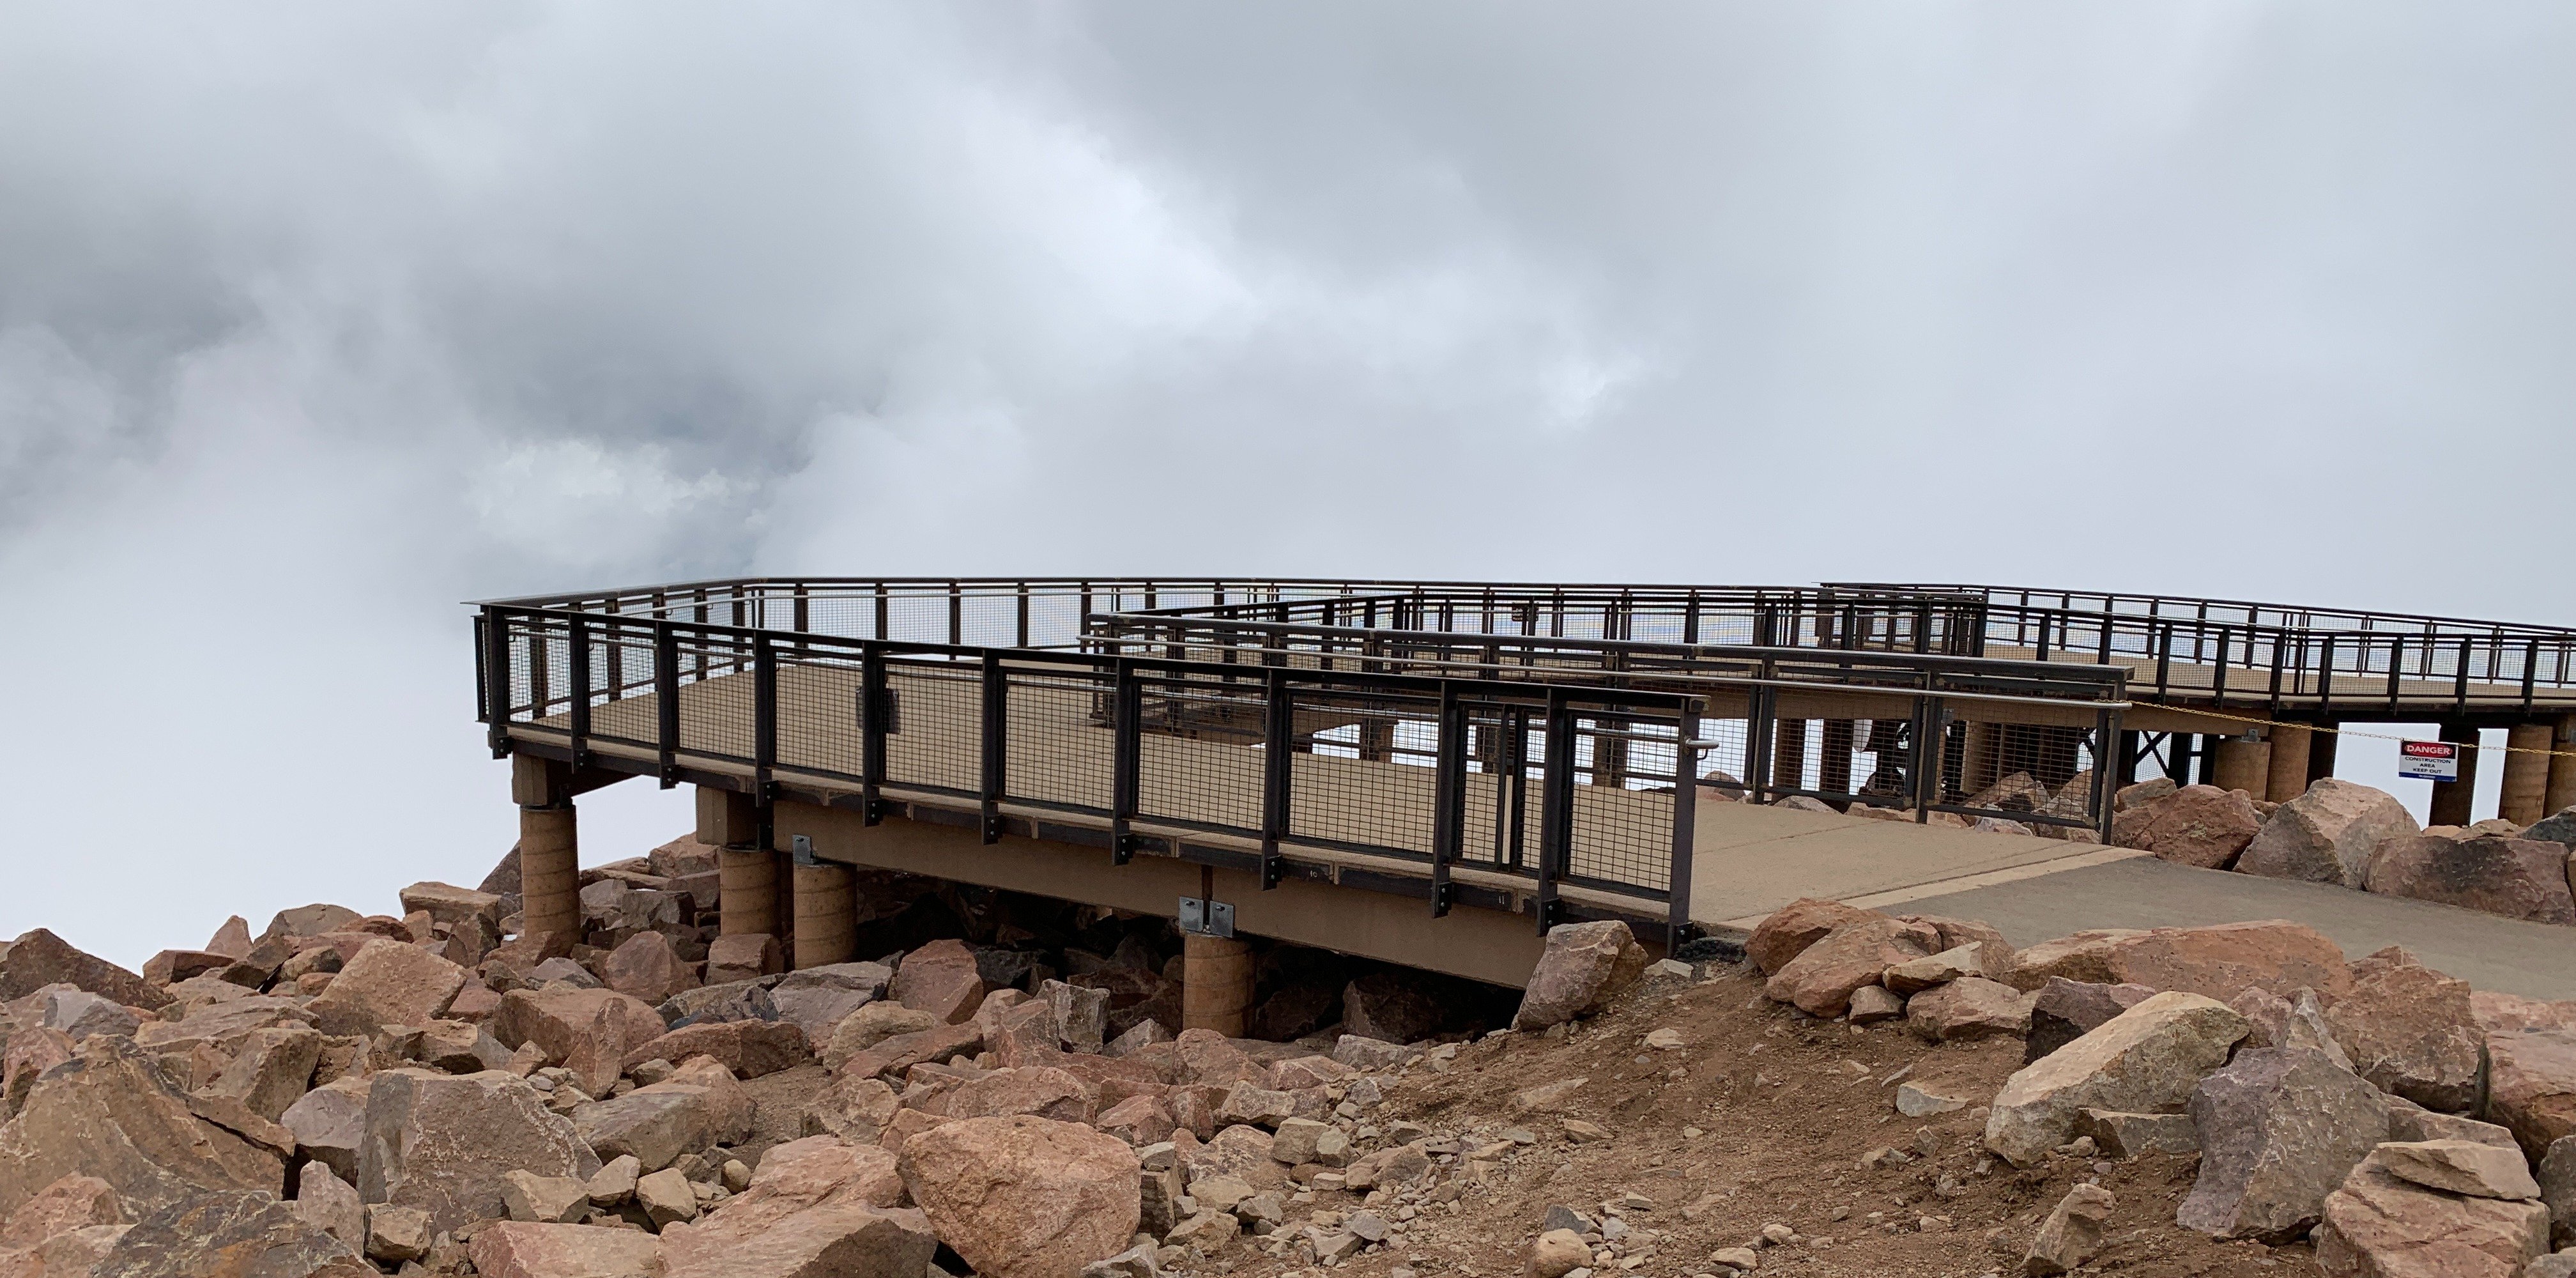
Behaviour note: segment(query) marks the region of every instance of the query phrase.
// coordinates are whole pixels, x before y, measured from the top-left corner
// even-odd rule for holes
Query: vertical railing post
[[[880,642],[864,644],[861,657],[861,685],[858,710],[861,732],[861,805],[863,825],[873,826],[881,822],[884,813],[881,789],[887,775],[887,738],[892,700],[888,686],[886,651]]]
[[[1113,865],[1126,865],[1134,852],[1134,842],[1128,826],[1137,813],[1140,798],[1141,744],[1141,688],[1132,662],[1122,656],[1114,662],[1112,708],[1113,756],[1112,783],[1112,833]]]
[[[568,717],[573,768],[577,770],[587,765],[588,741],[591,729],[591,694],[592,688],[589,631],[589,624],[577,614],[567,620],[569,702]]]
[[[2331,708],[2335,673],[2334,651],[2336,636],[2330,631],[2321,637],[2320,674],[2318,687],[2319,707],[2321,721],[2332,721],[2321,713]]]
[[[953,580],[949,583],[948,600],[948,644],[952,646],[963,645],[962,586],[960,582]]]
[[[676,629],[670,621],[658,616],[653,623],[654,659],[654,693],[656,700],[656,736],[659,785],[667,790],[678,784],[676,755],[679,747],[680,715]]]
[[[2121,715],[2117,709],[2105,709],[2097,715],[2097,741],[2100,745],[2095,756],[2091,815],[2095,818],[2095,830],[2106,847],[2111,843],[2112,800],[2119,786],[2127,783],[2129,778],[2113,765],[2113,758],[2124,753],[2118,743],[2124,740],[2120,729]],[[2133,759],[2128,762],[2128,768],[2134,769]]]
[[[1764,803],[1773,748],[1773,723],[1775,716],[1777,690],[1770,683],[1776,676],[1776,664],[1766,659],[1756,664],[1757,683],[1748,694],[1745,793],[1745,802]]]
[[[1690,915],[1697,789],[1697,751],[1695,745],[1699,730],[1699,705],[1693,698],[1683,697],[1678,700],[1677,713],[1670,865],[1668,872],[1668,910],[1667,957],[1681,944],[1691,921]]]
[[[1279,843],[1288,831],[1293,748],[1293,702],[1287,669],[1274,665],[1267,673],[1264,706],[1264,759],[1261,844],[1260,888],[1265,891],[1277,887],[1283,867]]]
[[[1005,793],[1007,752],[1007,676],[999,652],[986,650],[981,659],[981,748],[979,793],[981,809],[982,840],[986,845],[998,842],[1003,830],[999,804]]]
[[[890,628],[890,598],[888,585],[881,581],[874,584],[874,632],[871,637],[881,641],[892,639]]]
[[[767,631],[755,631],[752,636],[751,653],[754,681],[754,708],[753,759],[757,800],[764,808],[770,803],[772,791],[772,774],[777,758],[777,667],[774,651]]]
[[[1018,584],[1016,603],[1016,622],[1017,646],[1024,649],[1031,646],[1031,619],[1030,590],[1026,581]]]
[[[1943,753],[1935,734],[1941,723],[1940,699],[1927,693],[1916,696],[1911,730],[1912,776],[1917,824],[1927,824],[1932,805],[1939,797],[1939,775]]]
[[[1441,681],[1435,763],[1435,803],[1432,842],[1432,916],[1444,916],[1451,909],[1453,892],[1450,880],[1450,866],[1463,852],[1467,736],[1467,715],[1452,681]]]
[[[1549,687],[1546,705],[1546,754],[1542,774],[1541,829],[1535,911],[1537,929],[1542,936],[1558,921],[1558,881],[1570,868],[1575,757],[1574,718],[1565,688]]]
[[[495,758],[507,757],[510,746],[508,732],[513,706],[512,691],[514,684],[508,614],[499,608],[487,606],[483,611],[483,639],[485,650],[486,682],[484,691],[489,743]]]
[[[1527,707],[1515,705],[1505,711],[1502,722],[1501,763],[1503,782],[1497,793],[1498,820],[1504,827],[1497,832],[1498,859],[1516,869],[1526,865],[1526,834],[1528,739]]]
[[[610,617],[602,626],[603,646],[606,668],[603,693],[605,700],[613,702],[622,698],[624,683],[624,633],[618,621],[619,601],[614,596],[605,602],[605,610]]]

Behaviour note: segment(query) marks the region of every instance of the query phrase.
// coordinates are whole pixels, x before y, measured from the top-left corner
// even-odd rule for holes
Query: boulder
[[[239,1101],[253,1113],[275,1122],[307,1091],[322,1051],[324,1035],[308,1026],[296,1025],[256,1030],[245,1036],[231,1062],[211,1084],[200,1090]]]
[[[2455,1194],[2509,1200],[2540,1199],[2542,1190],[2517,1149],[2464,1140],[2433,1140],[2429,1141],[2381,1143],[2368,1157],[2381,1169],[2409,1182]]]
[[[1624,922],[1613,921],[1559,924],[1549,929],[1541,957],[1531,975],[1511,1027],[1517,1030],[1537,1030],[1596,1013],[1643,973],[1647,957]]]
[[[501,1177],[511,1170],[586,1179],[600,1168],[598,1159],[566,1118],[549,1110],[542,1095],[517,1076],[495,1071],[459,1076],[399,1068],[373,1076],[359,1158],[357,1186],[366,1201],[428,1212],[434,1231],[447,1231],[472,1221],[506,1215]]]
[[[2553,1245],[2563,1249],[2576,1248],[2576,1137],[2563,1137],[2553,1143],[2536,1165],[2536,1176],[2541,1198],[2548,1210],[2551,1220]]]
[[[2046,1278],[2071,1272],[2088,1261],[2100,1249],[2107,1221],[2116,1203],[2112,1192],[2092,1183],[2075,1185],[2048,1214],[2025,1256],[2021,1272],[2031,1278]]]
[[[1225,1175],[1240,1179],[1256,1191],[1280,1188],[1285,1182],[1284,1169],[1274,1160],[1275,1139],[1269,1134],[1246,1124],[1225,1127],[1199,1146],[1180,1151],[1180,1163],[1189,1182]],[[1394,1147],[1414,1151],[1413,1155],[1396,1155],[1392,1149],[1379,1152],[1391,1159],[1420,1156],[1419,1144]],[[1365,1182],[1352,1188],[1367,1188]]]
[[[2554,1142],[2576,1132],[2576,1030],[2539,1030],[2520,1033],[2490,1033],[2486,1040],[2490,1071],[2486,1118],[2511,1130],[2528,1156],[2539,1160]]]
[[[141,974],[146,982],[163,987],[200,976],[219,975],[242,956],[200,951],[165,949],[156,953],[143,967]]]
[[[960,1084],[945,1096],[945,1115],[953,1119],[978,1118],[1028,1114],[1068,1123],[1083,1123],[1090,1118],[1097,1092],[1071,1073],[1040,1065],[996,1070]]]
[[[928,1031],[943,1022],[931,1014],[895,1002],[874,1002],[861,1007],[843,1019],[834,1029],[819,1056],[828,1067],[838,1069],[844,1061],[891,1038]]]
[[[700,985],[689,964],[681,959],[664,933],[650,931],[637,933],[612,950],[600,963],[599,974],[606,987],[649,1004],[658,1004],[683,991]]]
[[[2082,931],[2021,950],[2011,982],[2026,990],[2039,989],[2052,975],[2087,983],[2132,983],[2163,991],[2196,993],[2224,1002],[2253,987],[2276,991],[2309,987],[2329,1002],[2349,990],[2351,979],[2340,947],[2309,927],[2281,919],[2187,928]]]
[[[1105,1047],[1109,992],[1103,989],[1071,985],[1061,981],[1047,980],[1040,983],[1038,997],[1047,1004],[1062,1046],[1069,1051],[1098,1054]]]
[[[667,1033],[663,1020],[647,1003],[613,991],[552,985],[541,989],[508,991],[486,1026],[499,1043],[514,1050],[533,1042],[549,1061],[572,1071],[583,1092],[603,1095],[622,1074],[629,1051]]]
[[[2472,1011],[2481,1029],[2489,1033],[2545,1029],[2576,1030],[2576,1001],[2548,1001],[2490,991],[2473,991],[2471,998]]]
[[[2033,994],[2023,1064],[2038,1060],[2157,993],[2150,987],[2133,984],[2101,984],[2051,977]]]
[[[2199,1083],[2190,1096],[2190,1113],[2202,1158],[2197,1180],[2177,1212],[2177,1224],[2217,1236],[2257,1238],[2277,1243],[2301,1236],[2321,1218],[2325,1199],[2386,1135],[2386,1115],[2376,1090],[2319,1052],[2297,1049],[2249,1049]]]
[[[569,1116],[574,1132],[602,1160],[633,1155],[645,1171],[661,1170],[686,1155],[720,1144],[738,1143],[751,1137],[755,1111],[749,1095],[720,1063],[699,1058],[681,1066],[671,1077],[613,1098],[577,1106]]]
[[[2413,837],[2421,832],[2420,825],[2396,797],[2370,786],[2330,777],[2314,781],[2303,795],[2285,802],[2265,821],[2236,863],[2237,871],[2262,876],[2333,884],[2358,890],[2365,886],[2372,854],[2388,839]]]
[[[710,984],[752,980],[768,975],[784,972],[787,966],[784,951],[778,938],[766,933],[738,933],[720,936],[710,942],[706,962],[706,981]]]
[[[1758,925],[1746,943],[1746,954],[1766,976],[1776,973],[1794,957],[1841,926],[1886,915],[1822,898],[1801,898],[1773,912]]]
[[[563,1176],[542,1176],[522,1170],[511,1170],[501,1176],[501,1193],[510,1220],[544,1223],[575,1223],[587,1216],[591,1203],[586,1181]]]
[[[635,1229],[589,1225],[508,1221],[487,1223],[475,1232],[467,1253],[481,1278],[659,1278],[663,1275],[662,1244],[653,1234]]]
[[[1575,1229],[1558,1228],[1542,1232],[1528,1245],[1522,1266],[1523,1278],[1559,1278],[1590,1266],[1593,1256],[1592,1248]]]
[[[294,1135],[298,1150],[316,1162],[329,1167],[341,1180],[356,1183],[358,1152],[364,1138],[366,1105],[372,1084],[366,1077],[345,1077],[307,1092],[281,1112],[278,1121]]]
[[[0,1218],[0,1256],[12,1249],[30,1249],[62,1233],[91,1226],[123,1224],[128,1220],[122,1203],[111,1185],[95,1177],[74,1174],[52,1183],[14,1211]]]
[[[2154,777],[2147,780],[2118,788],[2114,793],[2114,811],[2124,811],[2147,804],[2174,794],[2180,787],[2171,777]]]
[[[680,992],[656,1005],[655,1009],[670,1029],[697,1023],[740,1020],[776,1021],[782,1019],[781,1011],[765,981],[750,980],[698,987]]]
[[[1879,915],[1845,925],[1800,952],[1767,981],[1764,992],[1771,1000],[1790,1003],[1813,1016],[1832,1017],[1846,1012],[1852,992],[1865,985],[1876,984],[1887,968],[1935,952],[1939,947],[1937,929]]]
[[[1337,1037],[1332,1059],[1356,1069],[1387,1069],[1397,1067],[1422,1055],[1422,1051],[1407,1044],[1389,1042],[1354,1034],[1345,1033]]]
[[[2576,896],[2571,896],[2567,846],[2555,842],[2489,835],[2456,840],[2432,833],[2384,841],[2373,856],[2365,883],[2369,892],[2436,902],[2529,921],[2556,924],[2576,924]]]
[[[647,870],[656,877],[675,878],[715,871],[720,867],[720,846],[700,842],[692,831],[652,850],[646,855]]]
[[[873,1001],[873,996],[866,991],[819,986],[782,987],[767,994],[776,1012],[772,1019],[793,1024],[802,1031],[808,1045],[826,1043],[838,1025],[853,1013]]]
[[[431,881],[414,884],[402,890],[398,897],[405,915],[426,912],[435,924],[446,928],[471,927],[476,919],[491,924],[496,929],[502,915],[500,895]]]
[[[10,1006],[25,1014],[31,1014],[37,1024],[60,1031],[76,1043],[98,1033],[133,1035],[141,1023],[133,1011],[109,999],[66,984],[47,987]]]
[[[2405,1142],[2445,1139],[2465,1140],[2516,1149],[2520,1146],[2509,1130],[2499,1125],[2449,1114],[2435,1113],[2401,1097],[2383,1094],[2382,1101],[2389,1117],[2389,1140]]]
[[[1853,991],[1847,1009],[1848,1021],[1854,1025],[1868,1025],[1904,1016],[1906,1000],[1881,986],[1869,985]]]
[[[1348,1032],[1385,1041],[1409,1043],[1425,1039],[1437,1032],[1445,1019],[1446,1009],[1425,987],[1425,979],[1416,974],[1382,969],[1347,983],[1343,991],[1344,1024]]]
[[[2231,865],[2257,834],[2262,822],[2247,794],[2206,785],[2191,785],[2159,799],[2116,812],[2112,822],[2112,844],[2147,851],[2161,859],[2200,868],[2223,869]]]
[[[2335,1278],[2519,1278],[2526,1264],[2547,1251],[2548,1219],[2542,1204],[2456,1195],[2419,1186],[2365,1160],[2324,1203],[2322,1221],[2315,1234],[2317,1267]]]
[[[748,1080],[804,1064],[812,1059],[801,1027],[786,1021],[739,1020],[719,1022],[702,1022],[671,1031],[628,1049],[622,1065],[627,1070],[650,1060],[683,1061],[695,1056],[708,1056],[725,1064],[736,1076]]]
[[[145,1278],[160,1275],[255,1275],[266,1278],[373,1278],[376,1273],[355,1248],[315,1226],[293,1205],[268,1192],[248,1190],[209,1190],[143,1215],[120,1234],[90,1272],[97,1278]]]
[[[283,1162],[275,1153],[197,1119],[185,1097],[170,1085],[154,1061],[123,1037],[100,1035],[80,1044],[70,1059],[32,1079],[16,1116],[0,1129],[0,1218],[5,1218],[49,1186],[68,1176],[92,1176],[110,1186],[131,1213],[147,1214],[202,1193],[230,1190],[276,1191],[285,1183]]]
[[[2357,1073],[2381,1089],[2437,1111],[2463,1112],[2477,1105],[2484,1038],[2473,1013],[2469,984],[2423,966],[2405,949],[2391,946],[2352,963],[2353,987],[2322,1015]]]
[[[907,1190],[943,1240],[983,1278],[1077,1278],[1085,1265],[1125,1250],[1139,1220],[1139,1165],[1134,1151],[1115,1138],[1078,1125],[1021,1115],[952,1122],[909,1138],[901,1152],[900,1169]]]
[[[0,1001],[20,999],[51,985],[67,984],[128,1006],[154,1011],[172,1002],[170,994],[137,974],[71,946],[49,930],[38,928],[23,934],[0,951]]]
[[[2010,986],[1971,975],[1917,993],[1906,1003],[1908,1029],[1926,1040],[1940,1042],[1972,1040],[2027,1032],[2030,1016],[2029,997]]]
[[[943,1062],[962,1056],[971,1057],[983,1048],[982,1032],[971,1023],[952,1025],[939,1025],[929,1030],[887,1038],[839,1063],[838,1071],[862,1077],[899,1074],[917,1064]]]
[[[987,992],[973,952],[961,941],[941,938],[905,955],[889,986],[889,995],[902,1006],[926,1012],[942,1023],[957,1024],[972,1018]]]
[[[763,1157],[747,1188],[695,1222],[667,1227],[662,1237],[667,1278],[837,1278],[840,1274],[872,1278],[909,1278],[927,1272],[940,1241],[921,1212],[899,1208],[904,1190],[893,1153],[818,1136],[780,1144]]]
[[[420,1209],[379,1204],[369,1207],[367,1214],[367,1239],[363,1252],[370,1258],[391,1265],[424,1258],[432,1243],[429,1213]]]
[[[2232,1046],[2247,1033],[2245,1020],[2215,1000],[2191,993],[2165,992],[2144,1001],[2091,1032],[2012,1075],[1993,1101],[1985,1136],[1986,1145],[2018,1166],[2032,1165],[2069,1139],[2078,1114],[2087,1108],[2127,1112],[2161,1112],[2183,1108],[2202,1077],[2226,1062]]]
[[[875,1144],[893,1121],[901,1103],[893,1089],[878,1078],[841,1073],[809,1101],[800,1120],[800,1131],[804,1136],[828,1135],[853,1144]],[[1102,1123],[1106,1128],[1109,1116],[1103,1114]]]
[[[466,979],[465,969],[418,946],[379,937],[362,947],[332,980],[328,988],[309,1005],[321,1031],[331,1034],[371,1034],[386,1025],[415,1025],[443,1015]]]
[[[238,915],[229,916],[201,949],[206,952],[237,959],[247,955],[254,943],[245,919]]]
[[[458,1074],[506,1068],[513,1058],[513,1053],[477,1024],[447,1019],[434,1019],[421,1025],[412,1054],[414,1059],[435,1069]]]
[[[1169,1108],[1160,1097],[1139,1094],[1128,1097],[1102,1110],[1092,1122],[1097,1128],[1139,1147],[1171,1139],[1177,1124]]]
[[[364,917],[356,911],[328,903],[316,903],[280,911],[262,935],[262,939],[311,937],[331,933],[354,930]]]
[[[1993,974],[1996,969],[1980,954],[1985,947],[1980,941],[1965,944],[1891,966],[1884,972],[1880,983],[1892,993],[1910,995],[1965,977],[1997,979]],[[2007,977],[2011,968],[2008,962],[1999,969]]]

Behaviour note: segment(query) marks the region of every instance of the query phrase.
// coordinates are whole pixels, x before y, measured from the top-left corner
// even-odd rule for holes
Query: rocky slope
[[[1262,954],[1257,1039],[1168,1031],[1177,972],[1168,924],[911,880],[871,881],[866,929],[886,958],[786,973],[770,937],[716,937],[699,903],[709,852],[686,841],[586,874],[584,938],[516,938],[509,862],[478,890],[426,883],[404,890],[400,917],[311,905],[124,972],[39,930],[0,952],[0,1278],[139,1274],[795,1275],[1146,1278],[1154,1273],[1592,1278],[1632,1275],[2323,1274],[2467,1277],[2574,1272],[2576,1169],[2576,1006],[2478,993],[2393,949],[2350,962],[2321,936],[2287,923],[2075,935],[2017,951],[1983,924],[1801,901],[1777,913],[1740,948],[1711,943],[1655,964],[1615,923],[1560,927],[1526,995],[1509,995],[1281,946]]]

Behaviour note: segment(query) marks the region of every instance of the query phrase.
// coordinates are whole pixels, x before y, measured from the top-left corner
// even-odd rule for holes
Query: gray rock
[[[2540,1189],[2518,1148],[2503,1148],[2473,1141],[2435,1140],[2418,1142],[2383,1142],[2367,1156],[2373,1165],[2404,1180],[2449,1193],[2502,1200],[2539,1199]]]
[[[2203,1155],[2199,1177],[2177,1212],[2177,1224],[2217,1236],[2283,1241],[2302,1235],[2322,1218],[2326,1199],[2386,1136],[2386,1113],[2376,1089],[2317,1052],[2291,1049],[2251,1049],[2202,1081],[2191,1096],[2190,1112]]]
[[[2576,1248],[2576,1135],[2561,1138],[2551,1144],[2538,1164],[2536,1178],[2540,1188],[2540,1198],[2548,1210],[2553,1245],[2560,1248]]]
[[[506,1214],[501,1177],[512,1169],[585,1180],[599,1170],[599,1160],[565,1117],[549,1111],[542,1096],[520,1078],[497,1071],[458,1076],[402,1068],[375,1074],[367,1105],[357,1187],[368,1202],[423,1209],[437,1232]]]
[[[2087,1261],[2100,1249],[2105,1224],[2116,1202],[2111,1191],[2090,1183],[2075,1185],[2047,1216],[2024,1259],[2022,1272],[2030,1278],[2048,1278],[2070,1272]]]
[[[2042,1058],[2158,992],[2148,986],[2132,984],[2097,984],[2050,976],[2033,1001],[2024,1057],[2025,1066]]]
[[[294,1205],[261,1191],[212,1191],[154,1210],[124,1232],[90,1272],[93,1278],[162,1278],[167,1275],[279,1275],[297,1278],[355,1278],[370,1272],[356,1249],[312,1224]]]
[[[2280,805],[2265,821],[2238,860],[2237,871],[2264,876],[2327,883],[2355,889],[2364,887],[2371,856],[2386,839],[2416,836],[2422,828],[2397,798],[2375,788],[2335,778],[2323,778],[2313,783],[2305,793]]]
[[[675,994],[655,1007],[668,1027],[677,1028],[693,1024],[742,1020],[778,1021],[782,1013],[768,987],[777,978],[761,978],[700,987]]]
[[[2399,1096],[2383,1094],[2382,1101],[2389,1117],[2389,1139],[2395,1141],[2417,1141],[2454,1139],[2519,1148],[2510,1130],[2499,1125],[2449,1114],[2436,1113]]]
[[[2018,1166],[2032,1165],[2069,1140],[2081,1109],[2160,1113],[2182,1107],[2204,1075],[2226,1062],[2231,1047],[2247,1033],[2245,1020],[2215,1000],[2194,993],[2170,992],[2155,995],[2011,1077],[1993,1101],[1985,1136],[1987,1146]]]

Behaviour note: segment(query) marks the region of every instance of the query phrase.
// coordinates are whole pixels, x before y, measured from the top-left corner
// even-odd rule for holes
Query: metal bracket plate
[[[1224,938],[1235,936],[1234,923],[1235,906],[1231,903],[1188,897],[1179,899],[1178,927],[1185,933]]]
[[[799,834],[791,836],[791,855],[793,865],[811,867],[819,864],[815,857],[812,841],[809,835]]]

